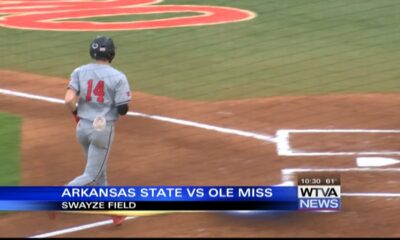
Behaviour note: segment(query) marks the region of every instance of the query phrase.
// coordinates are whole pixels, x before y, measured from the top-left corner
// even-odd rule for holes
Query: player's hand
[[[78,123],[80,119],[77,114],[77,110],[76,110],[73,112],[72,113],[76,122],[77,123]]]

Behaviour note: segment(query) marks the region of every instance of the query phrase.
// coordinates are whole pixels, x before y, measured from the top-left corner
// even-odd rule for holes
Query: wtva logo
[[[340,195],[340,186],[298,186],[298,192],[299,204],[298,206],[300,210],[339,210],[341,206]]]

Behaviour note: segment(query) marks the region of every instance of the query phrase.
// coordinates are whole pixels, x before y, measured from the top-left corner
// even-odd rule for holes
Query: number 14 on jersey
[[[93,80],[89,80],[88,83],[87,90],[86,101],[88,102],[92,101],[92,89],[94,95],[97,96],[97,102],[102,103],[104,102],[104,81],[102,80],[98,81],[93,91]]]

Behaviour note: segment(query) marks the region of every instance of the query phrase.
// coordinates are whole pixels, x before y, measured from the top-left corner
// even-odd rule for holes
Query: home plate
[[[356,159],[358,167],[378,167],[396,164],[400,162],[399,160],[393,158],[379,157],[359,157]]]

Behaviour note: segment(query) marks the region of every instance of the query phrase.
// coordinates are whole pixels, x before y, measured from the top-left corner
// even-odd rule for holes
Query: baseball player
[[[125,115],[128,111],[128,104],[131,100],[131,93],[128,81],[125,75],[111,66],[111,63],[115,55],[115,47],[113,41],[110,37],[100,36],[94,39],[90,45],[90,55],[94,61],[86,65],[81,66],[77,68],[72,72],[70,81],[65,96],[65,104],[72,113],[77,123],[76,132],[77,139],[83,149],[86,160],[86,166],[83,174],[77,177],[67,184],[69,186],[107,186],[107,162],[112,144],[114,139],[115,129],[114,124],[120,115]],[[116,216],[112,219],[116,225],[122,224],[125,217]]]

